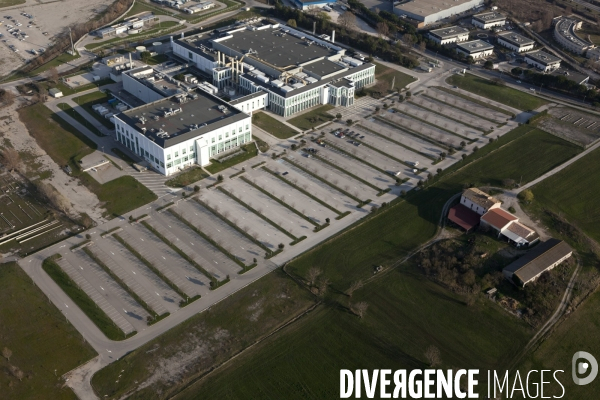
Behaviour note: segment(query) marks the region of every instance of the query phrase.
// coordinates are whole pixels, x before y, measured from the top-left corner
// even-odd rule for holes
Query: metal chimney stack
[[[313,22],[313,35],[315,35],[316,31],[316,22]]]
[[[334,43],[335,43],[335,30],[332,30],[331,42]]]

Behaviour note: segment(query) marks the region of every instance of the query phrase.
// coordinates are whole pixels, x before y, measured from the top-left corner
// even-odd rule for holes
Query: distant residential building
[[[470,188],[465,190],[461,196],[460,203],[469,209],[481,216],[487,212],[491,209],[500,207],[501,203],[498,199],[484,192],[477,188]]]
[[[437,29],[429,31],[428,35],[429,39],[437,43],[437,44],[444,45],[450,43],[454,43],[467,41],[469,38],[469,30],[465,28],[457,26],[451,26],[445,28]]]
[[[487,42],[477,39],[479,40],[475,40],[463,43],[457,45],[456,52],[463,54],[467,57],[471,56],[474,59],[478,59],[486,57],[492,55],[494,46]]]
[[[535,45],[535,41],[519,34],[509,31],[498,34],[497,38],[498,40],[498,44],[511,50],[517,52],[524,52],[529,51],[533,49]]]
[[[544,72],[550,72],[560,67],[561,59],[555,56],[540,50],[532,51],[525,54],[525,62],[529,65],[531,65]]]
[[[472,24],[477,27],[483,29],[488,29],[500,26],[504,26],[506,22],[506,16],[498,12],[492,11],[493,12],[488,12],[474,15],[472,18]]]
[[[455,0],[451,1],[443,0],[407,0],[397,3],[394,7],[393,13],[401,17],[407,17],[419,22],[419,27],[425,26],[444,19],[484,5],[484,0]]]
[[[564,241],[553,238],[539,244],[524,255],[503,269],[503,275],[514,282],[523,286],[536,280],[545,272],[554,268],[572,255],[572,249]]]

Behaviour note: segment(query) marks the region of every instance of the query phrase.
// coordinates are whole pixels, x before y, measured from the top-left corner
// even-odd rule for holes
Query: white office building
[[[533,40],[519,34],[509,31],[507,32],[503,32],[498,34],[498,44],[511,50],[515,52],[524,52],[529,51],[534,49],[535,43]]]
[[[437,29],[429,31],[428,35],[429,39],[441,45],[453,43],[458,43],[466,41],[469,39],[469,30],[465,28],[457,26],[451,26],[445,28]]]
[[[560,67],[561,59],[555,56],[540,50],[532,51],[525,54],[525,62],[529,65],[531,65],[544,72],[551,72]]]
[[[506,22],[506,16],[498,12],[492,11],[493,12],[488,12],[474,15],[472,18],[472,24],[477,27],[481,29],[489,29],[500,26],[504,26]]]
[[[212,76],[212,84],[220,90],[244,94],[266,92],[268,98],[264,106],[281,116],[289,116],[315,106],[325,104],[348,106],[353,105],[355,91],[375,82],[375,65],[347,56],[344,49],[332,43],[286,26],[266,24],[260,26],[252,25],[223,29],[216,35],[201,34],[173,40],[173,53],[206,74]],[[335,41],[333,33],[331,39]]]
[[[252,140],[252,131],[251,116],[226,102],[202,90],[189,92],[158,100],[126,111],[114,116],[116,140],[140,157],[144,159],[157,171],[165,175],[170,175],[196,164],[204,166],[210,163],[210,159],[231,151]]]
[[[475,40],[467,42],[458,44],[455,50],[467,57],[471,56],[475,60],[489,56],[493,54],[493,45],[487,42],[480,40]]]

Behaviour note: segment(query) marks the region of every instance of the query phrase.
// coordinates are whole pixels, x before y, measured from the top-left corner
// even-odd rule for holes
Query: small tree
[[[351,126],[353,122],[353,121],[352,119],[348,119],[346,122],[348,126]]]
[[[471,151],[475,152],[479,150],[478,146],[474,146],[473,150]]]
[[[424,354],[426,359],[428,362],[430,367],[434,367],[441,364],[442,360],[441,359],[441,355],[440,350],[436,347],[432,345],[430,345],[426,350]]]
[[[10,361],[10,357],[12,356],[12,352],[9,348],[5,347],[4,347],[2,351],[2,356],[8,361]]]
[[[364,302],[359,302],[352,306],[351,305],[351,310],[360,318],[362,319],[366,312],[368,308],[368,303]]]
[[[314,267],[310,267],[307,273],[307,280],[310,286],[314,285],[315,282],[318,277],[319,276],[320,276],[322,272],[320,268]]]
[[[91,239],[91,235],[89,233],[85,235],[86,239],[89,240]]]
[[[353,293],[357,290],[361,288],[363,285],[362,279],[357,281],[354,281],[351,285],[346,291],[346,294],[350,297],[352,297]]]
[[[222,174],[219,174],[217,178],[218,182],[223,182],[224,178]]]
[[[534,195],[532,191],[528,189],[526,190],[521,191],[518,196],[519,199],[527,204],[530,204],[534,199]]]
[[[319,295],[324,296],[330,283],[329,279],[325,277],[318,281],[318,286],[317,284]]]
[[[195,193],[198,193],[200,190],[200,186],[196,185],[195,185],[193,189]]]
[[[465,141],[461,141],[460,144],[461,148],[464,148],[466,146],[466,142]]]
[[[342,114],[341,113],[337,113],[336,115],[336,119],[340,120],[342,118]]]
[[[326,218],[326,220],[325,220],[328,225],[330,222],[330,218]]]

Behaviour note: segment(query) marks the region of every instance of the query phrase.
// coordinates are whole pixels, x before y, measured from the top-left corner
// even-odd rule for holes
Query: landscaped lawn
[[[98,136],[103,136],[101,132],[97,128],[91,124],[82,116],[78,113],[69,105],[65,103],[60,103],[56,106],[64,111],[71,117],[77,121],[84,126],[93,133]]]
[[[504,86],[499,86],[488,80],[467,73],[463,76],[458,74],[453,75],[446,80],[449,84],[458,86],[460,88],[509,106],[523,111],[528,110],[533,110],[548,103],[547,101],[524,92]]]
[[[314,109],[296,117],[289,120],[287,122],[303,130],[308,130],[313,128],[326,122],[334,119],[334,116],[326,112],[336,107],[332,106],[334,105],[327,104]]]
[[[64,121],[41,103],[19,109],[19,114],[20,118],[26,125],[30,134],[54,161],[61,166],[70,164],[74,171],[78,171],[77,161],[86,155],[91,153],[97,148],[96,144]]]
[[[178,188],[187,186],[196,182],[209,176],[202,168],[198,167],[192,167],[165,182],[165,185],[171,187],[176,187]]]
[[[267,132],[280,139],[286,139],[294,136],[300,134],[298,132],[274,118],[263,112],[257,112],[252,117],[252,124],[257,126],[263,130]]]
[[[10,360],[0,356],[0,386],[2,390],[0,398],[11,399],[40,399],[75,400],[77,396],[68,388],[63,386],[60,376],[94,357],[96,353],[83,339],[74,327],[65,321],[65,317],[46,297],[16,263],[0,264],[0,349],[7,348],[13,352]],[[12,364],[24,372],[25,376],[22,381],[11,375],[9,369]]]
[[[30,72],[28,75],[35,76],[50,69],[74,60],[80,57],[78,54],[74,56],[70,54],[66,53],[62,53],[62,54],[58,56],[37,68]],[[0,3],[0,7],[2,7],[2,3]]]
[[[374,63],[376,66],[375,73],[375,77],[378,83],[383,82],[382,86],[385,86],[386,93],[389,93],[393,91],[399,91],[404,88],[410,83],[415,81],[417,79],[410,75],[404,73],[397,70],[375,62]],[[365,91],[370,94],[373,90],[373,87],[371,88],[366,88]],[[394,81],[394,87],[392,91],[392,81]]]
[[[542,208],[547,208],[562,215],[571,223],[579,227],[596,241],[600,242],[600,150],[595,150],[558,173],[544,180],[532,188],[535,197],[532,205]]]
[[[133,177],[129,176],[123,176],[101,185],[96,181],[87,173],[80,174],[81,182],[97,195],[100,201],[104,203],[102,205],[106,210],[106,214],[112,217],[121,215],[140,207],[157,199],[157,195],[151,191]]]
[[[212,160],[212,163],[204,168],[212,174],[215,174],[237,164],[241,163],[250,159],[258,155],[258,151],[254,143],[252,142],[242,146],[242,149],[245,150],[243,153],[226,160],[223,162],[219,162],[215,160]]]
[[[102,124],[109,129],[115,129],[114,124],[108,119],[99,114],[93,110],[92,106],[105,103],[109,100],[109,96],[107,93],[100,91],[96,91],[91,93],[73,98],[73,101],[85,110],[89,114]]]

